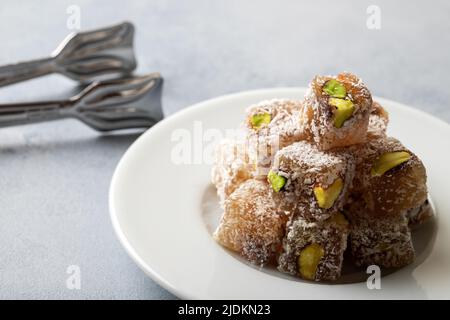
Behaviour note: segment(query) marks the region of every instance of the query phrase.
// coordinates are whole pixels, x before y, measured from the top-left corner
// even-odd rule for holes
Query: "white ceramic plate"
[[[211,139],[217,135],[213,129],[225,130],[235,128],[242,122],[244,109],[252,103],[271,98],[286,98],[301,99],[304,93],[303,88],[280,88],[245,92],[221,97],[203,102],[182,111],[162,121],[142,135],[129,149],[120,162],[113,177],[110,190],[110,209],[113,226],[123,246],[136,263],[152,278],[162,286],[180,298],[201,299],[342,299],[450,298],[450,125],[422,112],[385,99],[376,98],[389,111],[391,119],[389,133],[398,138],[422,159],[427,169],[429,190],[434,203],[437,219],[420,234],[416,236],[416,244],[420,247],[416,263],[383,277],[380,290],[369,290],[365,282],[346,284],[317,284],[286,277],[273,270],[260,270],[247,264],[216,243],[210,236],[220,213],[215,192],[210,183],[210,164],[204,163],[195,155],[202,146],[197,143],[198,137],[203,137],[206,141],[205,152],[211,149]],[[175,164],[173,156],[174,148],[179,142],[180,134],[190,134],[193,142],[192,164]]]

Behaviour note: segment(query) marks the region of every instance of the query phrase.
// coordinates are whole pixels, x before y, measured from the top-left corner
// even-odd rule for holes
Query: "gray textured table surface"
[[[187,1],[64,1],[4,1],[0,13],[0,28],[2,43],[0,54],[1,64],[48,55],[68,32],[66,10],[72,4],[78,5],[81,10],[81,29],[88,29],[130,20],[137,27],[136,46],[140,72],[160,71],[166,79],[163,100],[165,114],[170,114],[193,103],[227,93],[264,87],[303,86],[317,73],[333,73],[343,70],[353,71],[364,79],[374,94],[396,100],[424,110],[450,122],[448,81],[450,44],[450,2],[446,1],[318,1]],[[175,297],[156,284],[137,268],[118,243],[110,223],[107,202],[109,182],[118,160],[135,138],[135,134],[102,135],[72,120],[44,124],[0,129],[0,298],[106,298],[169,299]],[[0,102],[68,96],[74,86],[72,82],[60,76],[50,77],[0,89]],[[68,265],[78,265],[81,271],[81,290],[69,290],[66,286]],[[381,30],[367,29],[367,7],[373,4],[379,6],[381,13]]]

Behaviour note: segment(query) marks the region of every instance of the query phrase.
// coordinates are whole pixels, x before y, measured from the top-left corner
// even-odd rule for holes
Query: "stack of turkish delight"
[[[411,263],[415,256],[410,229],[421,225],[433,215],[427,199],[426,172],[420,159],[396,139],[387,136],[388,114],[380,104],[372,100],[371,93],[358,77],[349,73],[342,73],[336,76],[318,76],[313,79],[303,100],[276,99],[262,102],[247,108],[245,121],[246,137],[243,141],[224,140],[218,147],[211,178],[216,187],[224,213],[213,236],[220,244],[240,254],[256,265],[275,265],[280,271],[315,281],[332,281],[340,278],[345,250],[349,250],[353,262],[358,266],[376,265],[388,268],[398,268]]]

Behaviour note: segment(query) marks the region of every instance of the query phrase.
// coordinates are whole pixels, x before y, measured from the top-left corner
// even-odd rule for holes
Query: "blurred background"
[[[128,21],[136,26],[135,47],[138,64],[137,73],[159,71],[165,80],[162,102],[165,114],[169,115],[194,103],[228,93],[260,88],[305,86],[314,75],[351,71],[363,78],[373,94],[410,105],[450,122],[449,91],[450,51],[450,2],[443,0],[431,1],[355,1],[224,1],[212,0],[168,1],[119,0],[19,1],[3,0],[0,5],[1,65],[48,56],[65,36],[80,27],[82,31]],[[100,134],[73,119],[57,122],[0,129],[0,299],[36,298],[71,299],[169,299],[175,297],[157,285],[140,271],[122,249],[113,232],[108,213],[108,187],[114,169],[121,156],[140,133]],[[68,97],[74,93],[74,82],[57,74],[11,86],[0,88],[0,103]],[[78,266],[81,273],[81,288],[70,290],[66,284],[72,265]],[[79,25],[73,23],[73,14],[79,12]]]

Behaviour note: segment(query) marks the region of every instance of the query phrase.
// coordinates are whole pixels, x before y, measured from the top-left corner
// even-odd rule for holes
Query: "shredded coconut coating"
[[[398,215],[375,218],[361,214],[351,216],[350,243],[351,252],[357,266],[362,266],[377,265],[381,267],[392,268],[402,267],[413,262],[415,257],[415,253],[411,239],[411,235],[408,226],[408,220],[404,214]]]
[[[412,208],[418,207],[427,199],[426,172],[423,164],[419,158],[404,146],[397,139],[390,137],[385,137],[380,139],[370,140],[365,144],[351,147],[350,149],[354,153],[356,161],[356,173],[353,182],[352,199],[358,205],[364,207],[367,212],[375,216],[393,215],[402,213]],[[371,170],[374,162],[383,154],[398,151],[407,151],[411,156],[410,160],[389,170],[380,176],[371,176]]]
[[[414,230],[421,226],[424,223],[430,220],[433,216],[433,211],[428,199],[424,202],[424,203],[417,207],[409,210],[405,213],[406,217],[407,217],[409,226],[411,230]]]
[[[216,149],[215,156],[215,162],[212,169],[212,183],[216,186],[221,205],[232,192],[243,182],[251,178],[252,174],[252,165],[250,164],[244,143],[232,140],[223,140]]]
[[[290,144],[297,141],[303,140],[305,133],[298,120],[300,116],[301,107],[302,105],[301,101],[284,99],[273,99],[271,100],[266,100],[251,106],[246,111],[246,119],[244,124],[247,132],[247,140],[251,161],[257,165],[258,172],[260,176],[266,176],[274,156],[277,151]],[[262,114],[270,114],[271,120],[269,124],[264,125],[258,129],[253,128],[251,121],[252,116]]]
[[[231,194],[225,202],[224,212],[219,225],[213,236],[219,243],[228,248],[239,253],[253,263],[260,266],[270,263],[274,263],[281,249],[282,241],[288,216],[283,213],[278,211],[272,198],[269,190],[270,186],[264,181],[251,179],[246,181],[236,190]]]
[[[305,141],[295,143],[280,150],[276,155],[271,170],[287,179],[286,183],[282,190],[275,194],[275,198],[280,208],[289,212],[302,215],[305,218],[311,220],[323,220],[327,219],[335,212],[339,211],[344,206],[354,174],[355,166],[353,155],[345,150],[321,151],[315,146]],[[319,186],[326,189],[338,178],[343,179],[343,187],[338,197],[330,209],[320,208],[314,194],[314,187]]]
[[[366,138],[370,114],[372,109],[372,100],[371,93],[364,84],[361,79],[350,73],[341,73],[335,77],[329,76],[316,76],[310,84],[305,96],[300,121],[306,132],[305,136],[313,141],[317,145],[319,149],[326,150],[338,147],[342,147],[364,142]],[[341,82],[345,87],[349,96],[354,104],[355,110],[350,118],[346,120],[341,128],[334,127],[334,107],[330,106],[328,102],[329,97],[322,89],[327,80],[335,79]]]
[[[389,115],[387,111],[377,102],[373,101],[372,109],[371,113],[369,117],[369,121],[367,133],[367,137],[370,141],[370,139],[377,139],[382,138],[386,136],[387,127],[389,122]]]
[[[333,218],[320,222],[310,222],[298,216],[291,220],[288,224],[286,236],[283,242],[283,251],[278,260],[278,269],[282,272],[300,276],[298,269],[298,258],[302,250],[307,246],[311,244],[318,244],[323,248],[324,254],[317,267],[314,280],[316,281],[329,280],[335,280],[339,278],[341,273],[344,252],[347,246],[347,240],[349,229],[348,224],[343,224]]]

